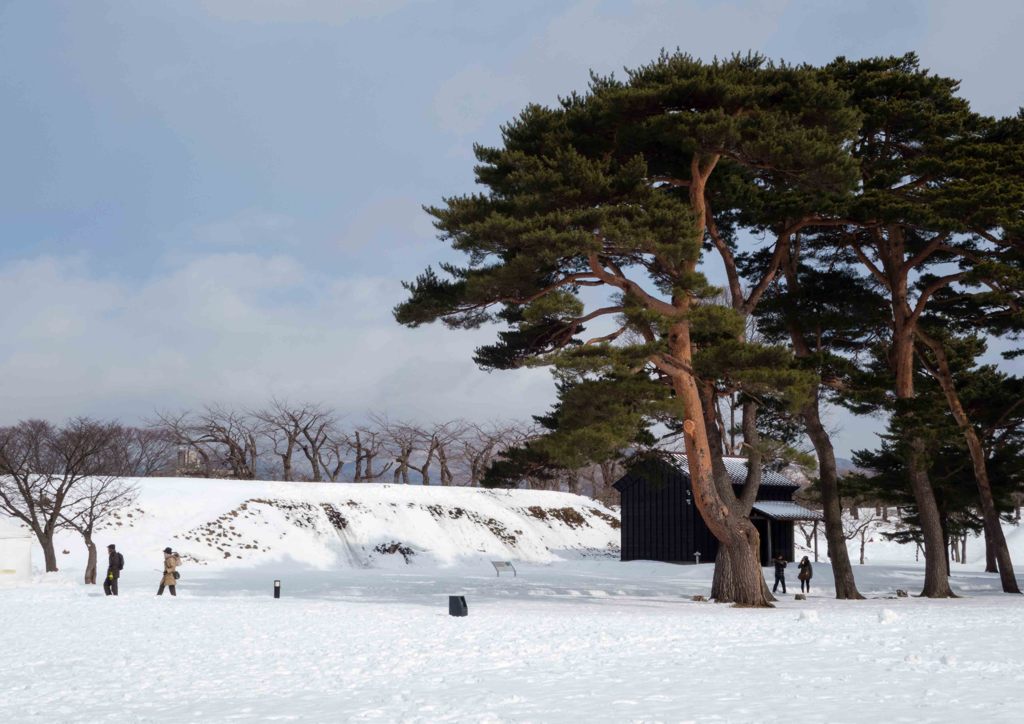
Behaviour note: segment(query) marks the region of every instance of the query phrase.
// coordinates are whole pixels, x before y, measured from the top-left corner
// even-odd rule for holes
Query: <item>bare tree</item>
[[[95,584],[97,576],[97,549],[93,538],[96,527],[114,512],[133,503],[139,494],[137,488],[127,483],[121,478],[108,475],[88,477],[79,482],[75,489],[74,500],[64,505],[60,513],[60,520],[62,525],[78,532],[84,540],[88,554],[84,580],[85,584]]]
[[[178,448],[178,455],[176,475],[198,475],[204,477],[214,477],[215,460],[219,457],[216,448],[212,442],[205,440],[188,412],[173,414],[159,411],[155,421],[151,423],[151,429],[169,437]]]
[[[437,453],[440,481],[443,486],[451,486],[456,484],[456,470],[462,467],[461,449],[460,442],[468,435],[469,425],[464,420],[454,420],[439,426],[435,426],[434,435],[437,441]]]
[[[318,447],[316,469],[321,476],[325,476],[332,482],[338,482],[353,450],[351,446],[349,437],[333,430],[326,431]]]
[[[412,458],[424,436],[423,430],[412,424],[400,421],[393,421],[383,416],[371,415],[371,422],[381,431],[384,442],[384,448],[394,461],[393,483],[410,484],[410,470],[419,470],[419,468],[414,468]]]
[[[46,572],[58,571],[53,539],[55,533],[64,523],[63,513],[78,506],[82,496],[77,489],[87,477],[103,473],[104,457],[108,455],[117,426],[77,417],[59,428],[40,420],[23,421],[14,426],[0,429],[0,510],[22,521],[33,531],[43,550]]]
[[[330,431],[335,422],[333,413],[316,404],[293,405],[275,398],[269,406],[252,414],[253,418],[263,423],[260,433],[270,441],[274,454],[280,459],[282,467],[282,480],[295,481],[294,462],[296,451],[301,451],[310,466],[313,481],[322,481],[323,475],[321,461],[323,449],[330,439]]]
[[[388,429],[387,433],[389,440],[390,451],[395,459],[395,467],[393,475],[395,483],[402,483],[407,485],[410,483],[409,474],[411,467],[410,460],[415,449],[415,445],[420,437],[419,433],[415,428],[403,426],[395,426]]]
[[[197,417],[198,429],[205,440],[221,446],[223,463],[228,467],[235,478],[251,480],[256,478],[259,450],[258,439],[262,433],[262,423],[249,416],[218,406],[205,407]]]
[[[796,525],[805,538],[806,543],[806,547],[813,550],[814,562],[819,562],[819,557],[818,538],[819,520],[815,520],[809,525],[802,521],[798,521]]]
[[[354,482],[363,482],[378,479],[389,471],[394,464],[390,461],[375,469],[374,461],[383,454],[387,452],[386,447],[387,438],[383,430],[365,426],[356,428],[345,440],[355,456]]]
[[[455,458],[452,453],[456,451],[456,444],[466,432],[466,423],[457,420],[434,424],[429,430],[422,428],[416,428],[416,432],[419,439],[419,448],[423,451],[419,467],[409,465],[420,473],[422,485],[430,485],[430,467],[436,458],[438,464],[441,485],[450,486],[454,483],[454,473],[452,469]]]
[[[860,548],[859,562],[862,566],[865,562],[865,553],[867,538],[868,534],[876,529],[881,519],[873,514],[864,515],[864,511],[855,508],[851,508],[851,516],[843,518],[843,529],[844,535],[847,540],[859,539]],[[852,513],[853,509],[858,513],[855,517]]]
[[[313,482],[319,482],[323,480],[323,450],[332,440],[339,437],[336,418],[333,413],[317,406],[310,406],[306,409],[306,413],[301,427],[302,433],[299,444],[311,468]],[[337,481],[337,473],[330,480]],[[342,466],[337,469],[339,474]]]
[[[492,462],[505,450],[521,438],[519,431],[522,426],[517,423],[493,423],[486,425],[471,424],[457,442],[461,452],[461,458],[467,469],[468,484],[475,487],[479,486]]]
[[[617,493],[612,486],[624,473],[621,462],[615,459],[594,464],[582,469],[579,473],[582,480],[589,484],[591,497],[603,503],[608,504],[615,502]]]
[[[284,402],[274,399],[269,407],[251,413],[253,417],[263,423],[259,433],[269,441],[273,454],[281,461],[281,480],[286,481],[294,480],[293,461],[295,452],[298,447],[298,441],[301,435],[301,428],[294,411]]]
[[[561,489],[563,483],[566,491],[575,495],[579,495],[581,491],[583,482],[580,470],[565,470],[559,477],[558,482],[559,484],[557,489]]]
[[[207,475],[223,470],[229,473],[232,478],[250,480],[256,478],[260,449],[258,441],[263,435],[264,423],[254,417],[228,409],[218,405],[206,406],[201,413],[194,415],[184,413],[177,415],[158,413],[157,428],[166,431],[178,445],[197,454]]]
[[[102,466],[107,474],[137,477],[146,477],[173,472],[175,465],[176,441],[166,430],[113,425],[113,438],[104,459]]]

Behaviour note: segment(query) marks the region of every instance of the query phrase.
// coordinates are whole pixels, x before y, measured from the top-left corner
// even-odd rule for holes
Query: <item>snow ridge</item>
[[[121,512],[102,529],[97,542],[115,542],[120,550],[157,550],[171,544],[191,566],[253,566],[288,558],[312,568],[401,566],[422,563],[445,566],[468,558],[506,559],[539,563],[588,556],[618,556],[619,544],[619,514],[588,498],[561,492],[428,487],[385,484],[252,482],[178,478],[143,478],[133,480],[141,492],[133,508]],[[81,545],[71,535],[58,541],[64,548]]]

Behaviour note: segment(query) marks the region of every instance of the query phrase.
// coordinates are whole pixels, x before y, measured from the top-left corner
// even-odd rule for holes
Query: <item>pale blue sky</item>
[[[1024,102],[1019,35],[1024,23],[1024,4],[1013,2],[511,2],[507,3],[272,0],[0,0],[0,286],[6,299],[0,321],[0,421],[85,414],[137,420],[159,407],[179,409],[210,400],[251,406],[273,395],[330,402],[357,419],[369,409],[417,419],[522,417],[546,408],[552,391],[545,371],[486,374],[474,370],[469,353],[487,335],[399,328],[389,310],[403,296],[399,284],[444,253],[419,205],[472,188],[472,142],[495,142],[499,125],[530,101],[548,102],[586,84],[588,69],[608,72],[649,61],[664,46],[708,57],[753,49],[791,61],[825,62],[837,55],[861,56],[918,50],[928,67],[963,80],[963,92],[980,111],[1011,114]],[[841,452],[869,443],[877,423],[837,420]]]

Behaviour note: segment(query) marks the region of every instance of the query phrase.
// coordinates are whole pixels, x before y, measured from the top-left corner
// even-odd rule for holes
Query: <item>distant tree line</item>
[[[194,412],[159,413],[141,427],[77,417],[60,426],[41,420],[29,420],[0,429],[0,512],[28,526],[42,547],[47,572],[59,570],[53,536],[62,528],[79,532],[89,552],[85,581],[96,583],[97,557],[94,534],[114,512],[135,502],[138,490],[131,477],[173,476],[302,482],[373,482],[453,486],[491,485],[488,474],[507,451],[519,447],[540,433],[534,425],[516,422],[482,424],[461,420],[424,424],[396,420],[381,414],[370,414],[364,422],[347,424],[338,412],[320,403],[293,404],[276,398],[262,408],[248,409],[211,405]],[[614,497],[611,485],[622,471],[618,463],[610,461],[523,478],[524,487],[587,494],[610,504]]]
[[[510,449],[516,449],[541,433],[535,424],[520,422],[478,423],[460,419],[424,424],[372,412],[362,422],[348,422],[334,409],[319,403],[292,403],[276,399],[261,408],[245,409],[212,405],[193,412],[159,413],[146,431],[157,438],[166,458],[155,474],[306,482],[374,482],[453,486],[490,486],[492,469]],[[588,464],[556,475],[525,476],[520,482],[525,488],[562,490],[610,500],[610,487],[621,468],[614,462]]]

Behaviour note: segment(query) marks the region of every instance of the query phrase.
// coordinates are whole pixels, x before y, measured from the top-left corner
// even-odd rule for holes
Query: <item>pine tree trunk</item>
[[[941,386],[951,412],[965,439],[970,455],[982,511],[986,541],[994,550],[1003,591],[1009,593],[1021,593],[1017,583],[1009,551],[995,504],[988,472],[984,448],[960,401],[944,349],[938,341],[920,332],[918,335],[935,356],[936,368],[928,370]]]
[[[755,605],[741,603],[752,598],[762,597],[769,604],[776,600],[764,579],[760,564],[760,537],[755,527],[753,531],[754,539],[753,548],[746,551],[741,550],[741,556],[734,556],[730,548],[720,545],[716,558],[712,584],[711,597],[716,603],[734,603],[740,606]],[[760,591],[756,593],[750,590],[750,581],[755,580]],[[749,567],[751,560],[755,565],[756,571],[750,572]]]
[[[917,320],[908,301],[908,276],[910,267],[905,264],[905,243],[902,229],[894,224],[886,231],[887,245],[883,258],[891,296],[892,324],[892,338],[889,351],[891,368],[894,375],[894,391],[898,404],[895,415],[905,422],[899,427],[907,434],[905,460],[911,488],[918,511],[925,554],[925,578],[921,596],[932,598],[955,597],[949,585],[944,531],[933,489],[928,474],[925,442],[916,432],[919,426],[910,410],[902,409],[900,403],[914,400],[915,346],[915,335]]]
[[[908,465],[911,488],[917,502],[925,559],[925,578],[921,596],[931,598],[956,598],[949,585],[949,572],[946,537],[942,520],[927,474],[925,462],[924,441],[914,434],[909,443]]]
[[[719,548],[724,549],[728,565],[721,573],[715,572],[720,578],[718,602],[727,602],[746,607],[771,607],[771,598],[763,579],[759,556],[760,539],[756,529],[747,516],[741,513],[736,502],[723,500],[717,489],[712,471],[712,459],[701,396],[695,379],[691,374],[684,372],[672,374],[673,387],[685,410],[684,438],[695,505],[709,529],[719,542]],[[692,355],[688,321],[674,323],[668,336],[674,358],[691,363]]]
[[[971,454],[982,511],[987,549],[991,548],[996,562],[1001,581],[1003,592],[1020,594],[1021,592],[1017,583],[1009,550],[995,504],[988,475],[984,453],[981,444],[972,426],[968,425],[963,429]]]
[[[815,390],[813,397],[801,411],[801,417],[814,446],[819,464],[819,476],[828,555],[832,564],[837,600],[858,600],[863,599],[857,588],[842,526],[842,506],[838,483],[838,474],[834,451],[830,437],[820,418],[820,400],[819,391]],[[806,337],[796,319],[789,319],[789,329],[794,351],[798,358],[808,358],[813,354]],[[794,291],[798,288],[797,270],[794,257],[790,257],[785,268],[787,283]],[[817,562],[817,536],[815,542],[815,558]]]
[[[939,510],[927,472],[924,440],[916,434],[911,433],[908,443],[908,451],[906,459],[910,485],[917,506],[925,559],[925,578],[921,596],[931,598],[956,597],[950,588],[946,540]],[[915,422],[903,426],[903,429],[913,430]]]
[[[842,510],[838,482],[838,474],[834,451],[829,435],[820,419],[818,398],[816,394],[814,399],[802,409],[801,416],[815,449],[819,463],[819,474],[825,530],[830,554],[837,600],[860,600],[864,598],[858,591],[847,547],[842,522]]]
[[[951,538],[948,532],[948,516],[944,513],[940,511],[945,548],[944,552],[945,558],[945,565],[947,576],[951,574],[950,542]]]
[[[924,585],[920,596],[934,598],[955,597],[949,585],[949,570],[947,541],[942,520],[922,463],[924,442],[916,437],[910,442],[915,451],[911,456],[912,461],[910,474],[912,491],[919,500],[919,517],[923,541],[923,550],[926,564]]]
[[[997,573],[998,571],[997,562],[995,552],[995,548],[991,541],[987,529],[984,534],[985,536],[985,546],[986,564],[985,571],[991,573]]]

